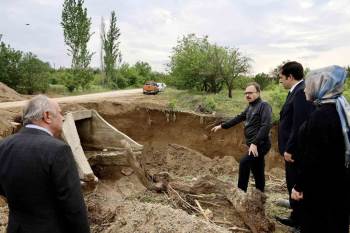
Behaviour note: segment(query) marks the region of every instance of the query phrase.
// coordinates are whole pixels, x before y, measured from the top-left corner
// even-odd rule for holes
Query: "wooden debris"
[[[198,201],[199,200],[195,200],[195,202],[200,212],[207,221],[209,221],[209,218],[203,209]]]
[[[133,152],[131,147],[129,143],[125,140],[121,140],[121,144],[126,148],[127,161],[130,166],[134,171],[140,181],[147,189],[159,192],[164,191],[168,188],[166,188],[167,183],[163,182],[154,183],[152,177],[142,168],[140,163],[138,162],[136,158],[136,154]]]
[[[196,206],[192,205],[189,201],[182,197],[179,193],[201,196],[199,195],[211,194],[215,194],[216,198],[221,198],[227,200],[237,212],[242,220],[252,233],[266,233],[273,232],[275,227],[273,222],[269,220],[265,214],[264,205],[266,197],[263,193],[257,190],[246,193],[239,189],[233,187],[227,182],[222,181],[212,176],[207,175],[196,180],[194,183],[188,184],[178,180],[171,179],[169,174],[160,176],[156,180],[145,171],[137,160],[135,154],[128,143],[125,141],[122,143],[126,149],[128,162],[134,171],[140,181],[147,189],[159,192],[167,192],[171,198],[173,195],[178,200],[175,205],[180,204],[183,208],[191,211],[195,211],[204,216],[207,221],[210,221],[209,212],[205,212],[197,199],[193,200]],[[246,229],[234,228],[237,231],[241,231],[246,232]]]
[[[244,232],[250,232],[250,230],[242,228],[235,226],[234,226],[227,229],[231,230],[235,232],[237,231]]]
[[[133,174],[134,170],[130,168],[123,168],[121,171],[122,174],[126,176],[131,176],[129,175]]]

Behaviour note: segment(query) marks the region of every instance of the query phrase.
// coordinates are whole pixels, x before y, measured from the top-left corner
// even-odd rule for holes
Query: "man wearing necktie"
[[[289,218],[282,218],[277,216],[276,219],[283,224],[294,227],[298,230],[302,217],[301,202],[296,202],[290,198],[291,192],[296,182],[296,178],[298,169],[298,163],[296,162],[298,155],[298,150],[297,139],[298,131],[303,122],[305,121],[313,110],[314,106],[309,102],[306,99],[304,91],[304,73],[302,65],[297,62],[293,61],[285,64],[281,67],[279,78],[280,82],[285,89],[289,89],[289,92],[285,102],[281,110],[280,115],[278,138],[279,152],[284,157],[285,163],[286,178],[287,188],[289,193],[290,203],[292,210],[291,214]]]
[[[86,207],[81,190],[79,177],[71,149],[66,143],[59,139],[62,129],[63,118],[61,109],[57,102],[43,95],[38,95],[29,101],[23,111],[23,121],[24,127],[17,133],[8,137],[0,142],[0,195],[5,196],[9,207],[9,221],[6,233],[90,233]]]

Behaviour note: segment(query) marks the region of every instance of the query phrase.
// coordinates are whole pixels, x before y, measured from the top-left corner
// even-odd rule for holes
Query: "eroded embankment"
[[[102,104],[89,103],[83,106],[90,109],[95,109],[110,123],[119,130],[123,132],[144,146],[144,153],[140,156],[140,161],[144,168],[151,174],[162,172],[167,172],[185,181],[194,180],[201,176],[210,175],[229,182],[235,187],[238,168],[237,162],[247,149],[244,145],[243,130],[242,125],[226,130],[220,131],[216,134],[210,134],[211,124],[219,120],[213,116],[196,115],[192,113],[168,111],[160,108],[150,108],[113,102],[106,102]],[[234,226],[245,228],[245,224],[239,218],[236,211],[229,207],[227,200],[213,198],[208,201],[208,197],[204,195],[202,201],[203,208],[207,208],[211,210],[214,216],[212,221],[222,226]],[[273,182],[267,184],[267,192],[276,193],[284,193],[283,189],[282,164],[280,157],[276,152],[276,135],[274,126],[272,133],[273,146],[266,160],[266,167],[272,176],[280,178],[277,185]],[[157,195],[143,192],[137,196],[141,202],[157,203],[162,202],[166,205],[176,208],[184,209],[191,214],[191,212],[172,198],[161,198]],[[110,177],[112,168],[96,168],[102,170],[101,176]],[[273,216],[275,211],[271,198],[266,205],[274,210],[267,210],[268,216]],[[277,232],[284,232],[284,229],[277,225]],[[181,220],[175,227],[181,230]],[[111,176],[109,182],[114,182]],[[192,199],[188,197],[190,204]]]
[[[69,111],[85,109],[95,109],[112,125],[139,143],[144,145],[144,152],[139,159],[144,168],[151,174],[156,174],[160,172],[168,172],[171,176],[188,183],[195,182],[198,178],[208,175],[217,178],[233,187],[237,178],[238,160],[246,150],[244,143],[242,125],[226,130],[219,131],[216,135],[210,134],[210,125],[218,119],[212,116],[201,116],[190,113],[166,111],[160,108],[149,109],[144,106],[118,102],[109,101],[97,103],[92,102],[76,105],[63,105],[63,111]],[[229,227],[246,230],[247,227],[225,198],[209,194],[184,195],[175,192],[164,194],[155,193],[146,190],[134,174],[125,166],[93,166],[94,172],[101,180],[94,192],[84,193],[89,212],[89,217],[91,222],[92,232],[212,232],[228,232]],[[275,142],[273,148],[266,159],[267,169],[281,166],[281,161],[275,150]],[[194,199],[198,200],[204,209],[209,209],[209,215],[213,215],[210,221],[203,221],[203,216],[185,203],[195,206]],[[282,183],[274,184],[270,183],[268,178],[267,187],[267,193],[285,192],[284,188]],[[0,222],[0,233],[6,224],[6,218],[2,218]],[[1,128],[6,132],[11,132],[11,125],[9,124]],[[1,214],[6,213],[6,208],[0,208]],[[283,229],[277,232],[287,232]],[[269,216],[273,215],[267,210]],[[273,139],[275,134],[273,129]]]
[[[214,116],[198,115],[193,113],[183,112],[174,112],[161,109],[151,109],[140,106],[133,106],[110,102],[106,102],[102,104],[86,104],[85,107],[95,109],[110,123],[118,129],[125,133],[139,143],[144,145],[146,154],[152,154],[161,152],[166,150],[168,144],[178,144],[190,148],[199,152],[210,158],[229,156],[233,157],[238,161],[247,150],[244,140],[243,131],[243,125],[241,124],[228,130],[221,130],[214,134],[209,133],[213,123],[221,120]],[[273,145],[269,153],[266,158],[266,170],[276,167],[283,168],[283,162],[277,151],[276,125],[271,132]]]

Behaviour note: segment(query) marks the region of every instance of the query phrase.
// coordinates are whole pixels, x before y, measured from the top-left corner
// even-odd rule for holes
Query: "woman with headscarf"
[[[349,233],[349,217],[350,183],[349,174],[350,152],[349,134],[350,116],[350,106],[342,94],[344,87],[344,83],[347,75],[345,69],[338,66],[333,66],[312,71],[307,75],[305,83],[305,91],[306,99],[313,102],[316,106],[315,110],[301,128],[299,132],[300,148],[301,155],[297,162],[300,163],[300,171],[297,183],[292,191],[292,198],[296,200],[303,199],[304,207],[304,214],[301,232],[308,233]]]

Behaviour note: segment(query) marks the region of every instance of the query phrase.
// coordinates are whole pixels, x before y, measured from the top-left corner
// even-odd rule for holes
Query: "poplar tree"
[[[73,56],[71,66],[74,69],[84,69],[88,67],[90,63],[93,53],[90,53],[87,48],[87,44],[92,34],[90,32],[91,23],[91,19],[87,15],[87,9],[83,7],[84,0],[65,0],[63,5],[62,18],[61,24],[63,28],[64,34],[64,40],[68,48],[69,55]]]
[[[117,79],[115,69],[117,64],[121,62],[121,55],[119,47],[120,42],[119,41],[120,34],[120,30],[117,25],[117,19],[115,11],[111,11],[111,17],[109,27],[107,33],[101,34],[103,35],[103,39],[104,58],[103,56],[104,64],[104,68],[106,77],[105,84],[106,85],[117,87]]]

